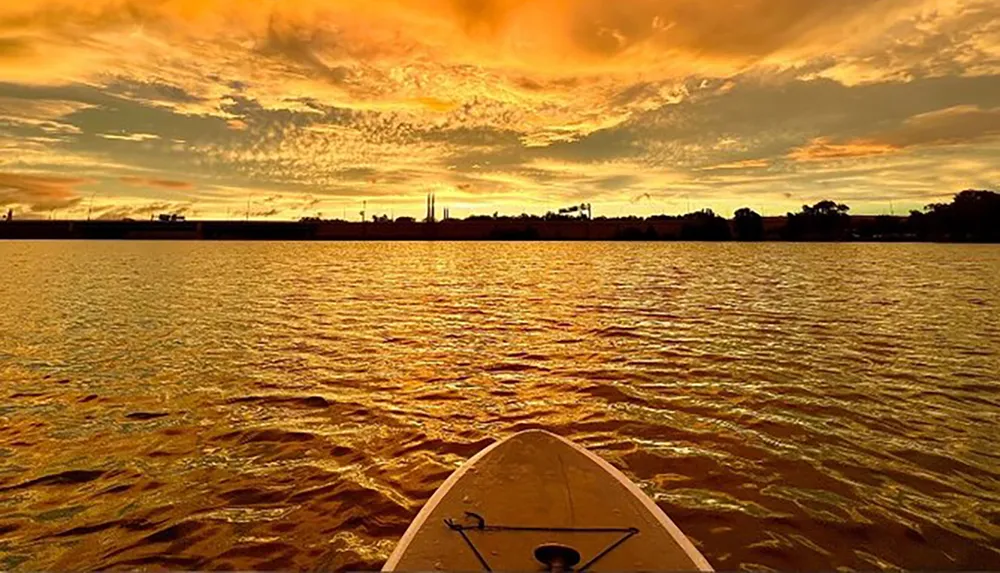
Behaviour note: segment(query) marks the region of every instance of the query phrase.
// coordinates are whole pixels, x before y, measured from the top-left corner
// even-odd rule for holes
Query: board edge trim
[[[483,449],[467,460],[449,476],[424,505],[398,542],[383,567],[382,572],[390,572],[394,571],[414,538],[442,499],[447,496],[451,489],[478,461],[509,440],[527,433],[542,433],[557,439],[585,456],[618,481],[636,498],[640,501],[647,511],[654,516],[694,564],[699,572],[713,572],[714,570],[707,560],[681,530],[651,498],[618,469],[602,458],[584,447],[568,439],[548,431],[535,429],[518,432],[497,441]]]
[[[443,498],[447,496],[451,489],[475,464],[479,460],[508,440],[514,437],[516,434],[497,441],[483,449],[467,460],[449,476],[424,505],[407,529],[396,545],[382,569],[383,572],[396,571],[399,561],[401,560],[413,539]]]

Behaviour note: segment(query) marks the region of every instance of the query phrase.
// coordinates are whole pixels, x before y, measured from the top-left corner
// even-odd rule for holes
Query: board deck
[[[679,529],[633,482],[604,460],[575,443],[543,430],[528,430],[503,439],[482,450],[453,473],[431,497],[408,528],[385,565],[382,571],[433,570],[483,571],[484,567],[476,551],[492,570],[519,571],[538,571],[542,566],[534,559],[534,548],[549,542],[569,546],[580,552],[582,566],[623,537],[623,531],[632,528],[639,530],[588,567],[588,571],[661,570],[689,570],[712,571],[711,566]],[[604,528],[610,531],[519,531],[502,529],[507,526],[538,528]],[[481,516],[487,526],[501,526],[501,530],[475,528],[479,521],[465,512]],[[446,525],[446,520],[471,527],[462,534]]]

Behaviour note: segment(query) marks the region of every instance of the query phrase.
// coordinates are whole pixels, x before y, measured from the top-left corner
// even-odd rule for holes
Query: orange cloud
[[[85,179],[17,173],[0,172],[0,206],[19,205],[24,207],[33,212],[44,212],[72,207],[82,200],[76,188],[81,185],[90,182]]]
[[[765,168],[770,166],[770,161],[765,159],[747,159],[749,160],[744,160],[720,164],[702,168],[704,170],[719,170],[742,169],[748,169]]]
[[[920,16],[932,0],[842,0],[837,2],[704,0],[392,0],[302,0],[255,2],[232,0],[92,0],[25,0],[0,6],[0,28],[19,46],[0,61],[0,74],[25,83],[81,82],[100,85],[115,76],[150,83],[167,81],[190,97],[185,100],[155,100],[185,114],[223,116],[236,131],[246,124],[222,109],[233,85],[267,109],[287,109],[291,100],[305,98],[345,108],[400,114],[400,121],[425,125],[444,120],[469,125],[518,129],[528,145],[543,146],[574,140],[598,130],[622,124],[640,112],[680,101],[691,95],[683,81],[690,76],[727,77],[760,65],[765,69],[803,65],[815,57],[834,58],[859,46],[875,54],[882,29]],[[132,94],[141,99],[163,96]],[[961,6],[976,0],[955,0]]]
[[[175,180],[150,178],[130,176],[126,176],[118,178],[123,182],[132,185],[150,187],[157,187],[166,189],[187,190],[193,189],[195,186],[188,182]]]
[[[888,154],[896,151],[900,148],[891,145],[874,141],[858,139],[838,143],[826,137],[813,139],[809,144],[796,149],[789,153],[788,157],[796,161],[814,161],[848,159]]]
[[[829,52],[833,40],[841,50],[878,37],[882,29],[903,18],[921,14],[928,0],[841,0],[837,2],[701,0],[631,0],[623,3],[600,0],[306,0],[246,3],[238,0],[170,0],[159,2],[132,0],[27,0],[0,7],[0,24],[16,33],[8,39],[6,65],[20,60],[19,73],[30,74],[30,65],[45,61],[58,66],[53,72],[64,73],[73,66],[81,71],[66,78],[118,68],[142,68],[143,60],[191,49],[199,42],[212,42],[198,49],[235,64],[239,53],[283,59],[271,71],[297,71],[319,82],[344,83],[348,91],[377,77],[392,84],[417,82],[436,66],[477,66],[506,76],[543,74],[563,78],[579,74],[642,74],[648,78],[677,78],[689,74],[730,74],[758,61],[780,63]],[[91,37],[85,48],[73,40],[83,32]],[[35,75],[42,78],[47,70],[36,68]]]

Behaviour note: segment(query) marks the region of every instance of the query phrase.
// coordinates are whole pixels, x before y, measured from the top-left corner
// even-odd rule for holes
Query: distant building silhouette
[[[436,198],[434,193],[427,193],[427,208],[426,213],[425,222],[432,223],[436,221],[436,206],[435,202]]]
[[[592,211],[590,203],[583,203],[585,204],[575,205],[565,208],[560,208],[557,215],[566,216],[575,213],[579,213],[579,217],[585,219],[592,219]]]

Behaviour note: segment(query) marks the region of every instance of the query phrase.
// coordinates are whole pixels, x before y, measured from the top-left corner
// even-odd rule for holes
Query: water
[[[143,568],[324,569],[379,567],[420,506],[457,465],[495,439],[525,428],[545,427],[589,446],[635,479],[721,569],[993,568],[1000,560],[1000,248],[990,246],[735,244],[270,243],[0,242],[0,570]]]

